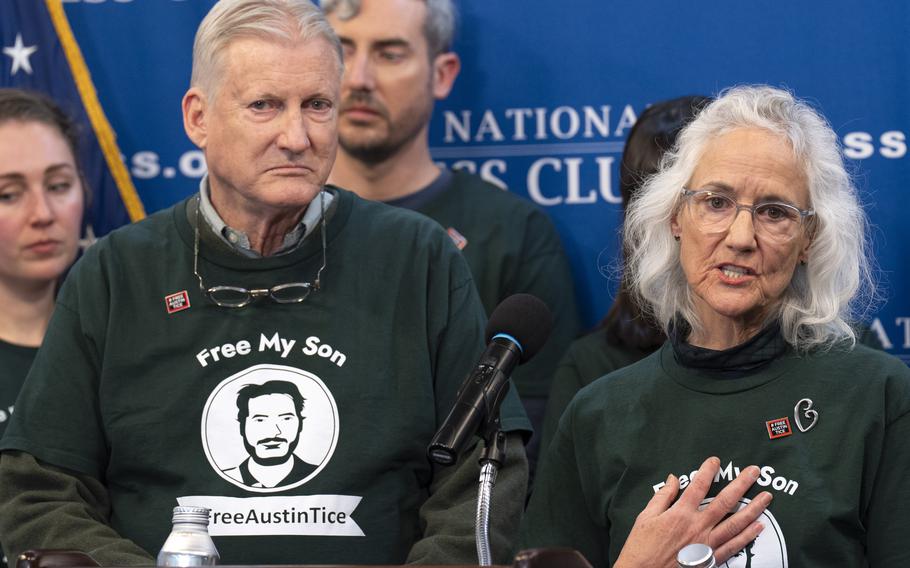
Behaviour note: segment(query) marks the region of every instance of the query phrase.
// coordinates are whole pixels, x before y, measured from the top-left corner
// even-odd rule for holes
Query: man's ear
[[[456,53],[452,52],[445,52],[436,56],[433,61],[433,82],[432,84],[434,97],[438,100],[445,99],[449,94],[452,88],[460,70],[460,59]]]
[[[184,96],[182,102],[182,107],[183,119],[185,131],[193,143],[198,147],[202,149],[206,148],[207,138],[207,116],[208,102],[204,94],[196,87],[191,87]]]

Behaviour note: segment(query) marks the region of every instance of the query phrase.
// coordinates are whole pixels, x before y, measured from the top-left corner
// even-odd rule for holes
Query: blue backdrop
[[[618,166],[623,142],[637,115],[650,103],[686,94],[709,94],[738,83],[763,83],[786,87],[817,105],[840,136],[874,227],[874,240],[885,300],[869,319],[888,350],[910,363],[910,227],[904,207],[910,174],[906,135],[910,128],[907,95],[910,85],[910,2],[861,4],[846,0],[792,3],[705,0],[694,4],[667,0],[644,2],[501,0],[494,2],[460,2],[462,17],[456,47],[463,60],[463,70],[451,97],[437,106],[430,131],[434,157],[448,165],[469,168],[546,208],[560,230],[572,264],[584,321],[592,326],[608,309],[616,280],[603,276],[615,265],[617,252]],[[146,212],[155,211],[194,191],[205,167],[202,157],[183,134],[179,102],[189,80],[192,36],[212,0],[67,0],[64,5]],[[3,57],[2,73],[10,73],[10,57]]]

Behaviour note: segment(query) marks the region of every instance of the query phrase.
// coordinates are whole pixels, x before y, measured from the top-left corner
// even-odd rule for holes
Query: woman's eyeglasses
[[[682,193],[687,202],[694,219],[700,230],[708,234],[725,233],[733,223],[740,210],[750,211],[756,234],[776,242],[788,242],[798,235],[801,228],[807,218],[816,214],[813,210],[803,210],[791,204],[780,202],[767,202],[749,206],[740,204],[727,194],[709,190],[694,190],[683,189]]]

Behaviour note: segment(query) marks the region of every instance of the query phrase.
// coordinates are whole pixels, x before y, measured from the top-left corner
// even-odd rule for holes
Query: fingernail
[[[760,522],[755,522],[753,525],[753,530],[755,531],[756,535],[760,534],[764,529],[764,524]]]
[[[756,466],[753,465],[748,467],[748,473],[749,477],[753,480],[757,480],[760,474],[760,469]]]
[[[674,474],[670,473],[667,478],[666,482],[665,483],[669,485],[674,478]]]
[[[720,467],[720,459],[717,457],[711,457],[707,460],[711,465]]]
[[[762,499],[762,503],[766,506],[771,503],[773,499],[773,495],[772,494],[768,492],[764,492],[761,496]]]

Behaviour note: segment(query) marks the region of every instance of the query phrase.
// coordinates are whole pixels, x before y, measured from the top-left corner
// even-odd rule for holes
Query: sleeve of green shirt
[[[482,449],[479,443],[472,452],[466,452],[454,467],[441,469],[431,486],[431,495],[419,510],[423,538],[414,544],[408,556],[408,563],[425,564],[474,564],[477,560],[475,533],[475,523],[479,473],[478,462]],[[515,432],[507,435],[505,465],[499,470],[492,494],[489,538],[493,562],[497,564],[510,562],[512,549],[516,540],[527,488],[528,466],[521,435]]]
[[[107,524],[110,512],[110,504],[105,487],[95,478],[40,463],[30,454],[19,452],[4,452],[0,458],[0,532],[3,536],[3,544],[8,558],[15,558],[22,550],[44,548],[80,550],[90,555],[103,566],[153,565],[155,559],[131,541],[123,538]]]

